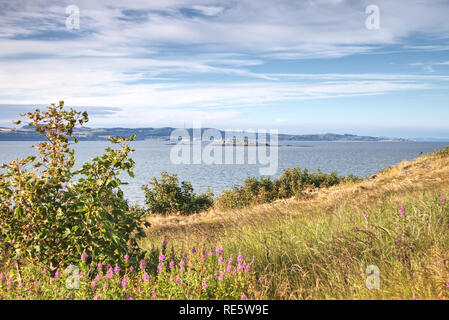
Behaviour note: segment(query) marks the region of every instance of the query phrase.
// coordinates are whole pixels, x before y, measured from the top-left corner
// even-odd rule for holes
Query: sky
[[[10,121],[18,118],[18,113],[64,100],[66,105],[90,112],[90,127],[191,127],[196,120],[204,127],[243,129],[277,129],[282,133],[304,134],[311,133],[337,133],[410,138],[449,138],[449,0],[216,0],[169,0],[47,1],[0,0],[0,126],[12,126]]]

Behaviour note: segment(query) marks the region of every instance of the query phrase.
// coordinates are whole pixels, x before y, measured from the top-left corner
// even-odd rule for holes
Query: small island
[[[213,144],[213,145],[218,146],[271,146],[267,143],[263,143],[255,142],[244,140],[239,140],[241,141],[235,140],[226,140],[228,141],[222,140],[224,141],[218,141]]]

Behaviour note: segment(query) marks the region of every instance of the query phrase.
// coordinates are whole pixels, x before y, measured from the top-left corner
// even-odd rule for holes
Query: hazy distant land
[[[169,127],[157,128],[94,128],[84,127],[75,130],[75,136],[82,141],[98,141],[105,140],[111,136],[130,136],[135,133],[136,137],[135,140],[145,140],[149,139],[166,140],[170,140],[170,135],[176,128]],[[287,134],[279,134],[277,138],[281,141],[355,141],[392,142],[411,141],[406,139],[398,138],[364,136],[360,136],[351,134],[342,134],[327,133],[323,134],[303,134],[299,135]],[[20,128],[14,128],[0,127],[0,141],[34,141],[43,140],[43,137],[37,134],[33,127],[24,126]],[[186,129],[192,137],[193,135],[193,129]],[[223,138],[225,137],[225,131],[219,130]],[[206,130],[209,128],[203,128],[202,131]]]

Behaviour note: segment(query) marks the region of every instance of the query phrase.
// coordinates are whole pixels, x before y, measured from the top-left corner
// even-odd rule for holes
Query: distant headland
[[[164,140],[169,141],[171,133],[177,129],[172,127],[152,128],[95,128],[83,127],[75,130],[75,136],[81,141],[98,141],[105,140],[109,137],[114,136],[129,136],[136,134],[135,140]],[[352,141],[391,142],[413,141],[407,139],[382,137],[362,136],[351,134],[342,134],[327,133],[323,134],[302,134],[298,135],[288,134],[278,134],[278,141],[333,141],[337,142]],[[34,128],[26,126],[17,128],[0,127],[0,141],[39,141],[44,138],[35,132]],[[192,137],[193,129],[186,129]],[[225,132],[221,130],[217,130],[224,136]],[[202,128],[202,133],[206,130],[211,128]]]

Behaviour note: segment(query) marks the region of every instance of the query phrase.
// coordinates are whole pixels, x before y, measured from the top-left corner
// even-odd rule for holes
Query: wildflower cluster
[[[252,270],[252,261],[247,260],[240,254],[235,257],[225,255],[223,248],[207,249],[183,251],[167,253],[165,242],[160,251],[154,251],[148,260],[141,260],[139,264],[135,266],[129,265],[130,255],[125,255],[120,265],[125,266],[121,268],[117,265],[97,263],[87,264],[88,256],[85,252],[80,256],[80,263],[78,271],[68,272],[57,271],[53,274],[44,268],[33,267],[25,272],[20,276],[13,270],[8,274],[0,273],[0,299],[92,299],[96,300],[113,299],[245,299],[251,295],[252,284],[256,283],[255,276]],[[78,286],[69,286],[70,281],[78,281]]]

